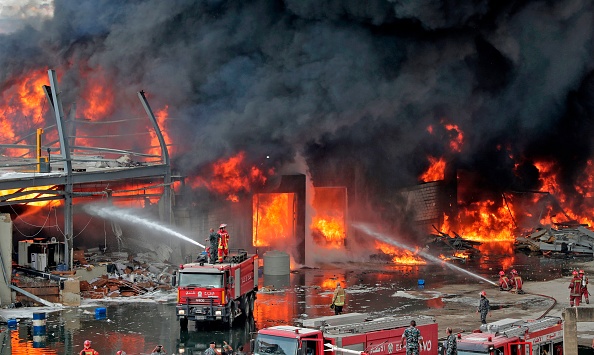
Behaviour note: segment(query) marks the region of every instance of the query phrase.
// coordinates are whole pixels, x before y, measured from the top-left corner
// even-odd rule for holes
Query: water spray
[[[115,220],[125,223],[131,223],[160,231],[169,235],[174,236],[204,248],[205,246],[170,228],[157,222],[149,220],[136,214],[131,210],[118,208],[110,205],[106,205],[90,204],[83,207],[86,212],[92,215],[106,219]]]
[[[396,241],[390,238],[386,235],[375,230],[370,225],[363,223],[358,222],[351,225],[356,228],[360,230],[365,233],[383,242],[412,252],[432,262],[440,264],[444,264],[453,270],[467,274],[470,276],[474,277],[491,284],[498,287],[498,284],[481,276],[459,267],[448,263],[434,256],[427,253],[421,251],[417,251],[417,249]]]

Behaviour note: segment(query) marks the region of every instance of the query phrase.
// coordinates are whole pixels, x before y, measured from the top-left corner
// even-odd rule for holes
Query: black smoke
[[[28,69],[43,67],[60,69],[61,85],[74,102],[78,86],[86,79],[81,73],[100,69],[116,89],[118,104],[142,88],[155,108],[168,105],[170,120],[165,128],[183,153],[174,156],[175,169],[190,175],[216,160],[245,150],[251,163],[267,165],[281,171],[299,155],[304,157],[314,183],[344,185],[364,200],[390,215],[389,193],[415,183],[428,164],[427,155],[450,157],[459,167],[480,176],[480,187],[496,196],[505,191],[540,189],[533,161],[553,160],[563,179],[563,188],[570,192],[592,155],[594,77],[594,5],[588,0],[537,1],[487,0],[462,1],[398,0],[255,0],[229,1],[93,0],[81,1],[55,0],[55,17],[0,37],[0,88]],[[452,137],[444,124],[456,124],[465,136],[461,151],[452,153],[449,143]]]

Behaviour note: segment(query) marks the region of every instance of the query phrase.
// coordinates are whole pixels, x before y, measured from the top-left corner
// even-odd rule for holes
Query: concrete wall
[[[563,328],[564,334],[563,353],[566,355],[578,355],[577,322],[594,322],[594,307],[576,307],[566,308],[563,313],[563,319],[564,323]]]
[[[6,306],[12,304],[13,302],[11,289],[8,287],[11,281],[12,267],[12,222],[9,214],[4,213],[0,215],[0,253],[2,264],[0,267],[0,274],[2,275],[0,278],[0,306]]]

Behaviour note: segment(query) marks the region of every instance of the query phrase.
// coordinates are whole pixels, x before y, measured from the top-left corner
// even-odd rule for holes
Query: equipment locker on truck
[[[504,319],[481,326],[480,331],[468,334],[462,334],[458,335],[457,347],[458,355],[505,355],[528,354],[544,354],[557,355],[562,353],[563,345],[563,326],[561,317],[545,317],[540,319],[527,321],[518,319]]]

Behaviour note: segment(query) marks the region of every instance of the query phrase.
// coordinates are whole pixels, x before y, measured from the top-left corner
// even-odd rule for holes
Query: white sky
[[[45,18],[53,16],[53,0],[0,0],[0,34],[10,33],[16,31],[21,28],[27,23],[33,24],[29,20],[37,18]]]

